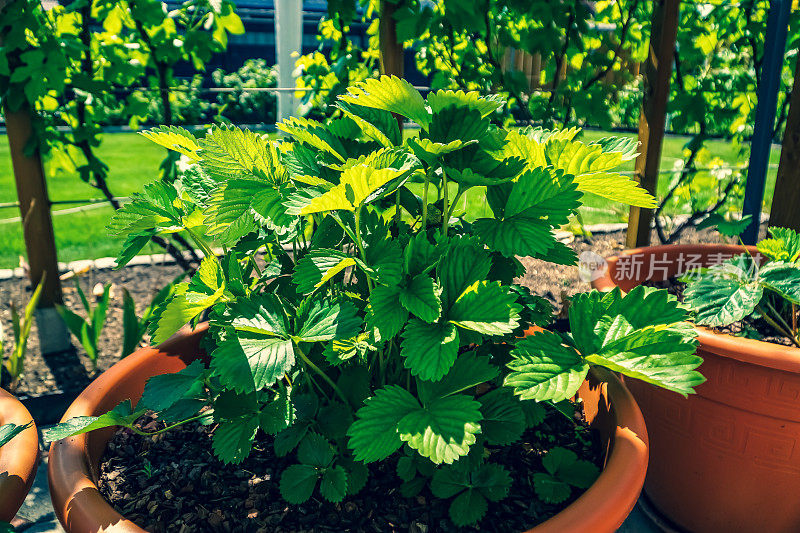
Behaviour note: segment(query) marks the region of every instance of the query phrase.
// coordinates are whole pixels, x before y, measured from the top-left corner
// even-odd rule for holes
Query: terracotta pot
[[[0,388],[0,425],[12,423],[18,425],[25,425],[31,422],[31,426],[16,436],[4,446],[0,447],[0,521],[9,522],[13,519],[28,493],[35,477],[39,456],[39,449],[38,432],[31,416],[27,410],[15,397],[4,390]]]
[[[641,414],[630,393],[612,373],[600,370],[584,383],[579,392],[584,401],[587,418],[600,433],[607,452],[606,465],[600,477],[585,493],[563,512],[530,531],[538,533],[561,533],[568,531],[614,532],[625,519],[638,499],[645,477],[648,450],[646,432]],[[55,511],[62,525],[71,533],[99,532],[142,532],[143,530],[116,512],[101,496],[96,485],[100,460],[114,429],[110,428],[55,442],[50,448],[49,478],[51,495]],[[207,327],[203,325],[193,332],[185,330],[157,348],[143,349],[125,358],[100,376],[79,396],[64,416],[64,420],[76,416],[97,415],[112,408],[124,399],[136,400],[141,396],[146,379],[157,374],[177,371],[193,360],[201,357],[200,340]]]
[[[699,342],[698,354],[705,359],[699,370],[708,379],[688,399],[634,380],[627,381],[644,414],[651,441],[651,458],[644,491],[656,508],[679,526],[695,532],[800,532],[800,437],[800,349],[717,333],[698,326]],[[700,256],[699,262],[705,266],[719,261],[719,254],[741,254],[744,247],[709,245],[672,245],[631,250],[608,260],[608,272],[592,283],[599,290],[609,290],[616,286],[627,291],[647,279],[662,280],[678,273],[679,257]],[[640,276],[630,276],[632,256],[642,265]],[[757,254],[754,247],[749,247],[751,254]]]

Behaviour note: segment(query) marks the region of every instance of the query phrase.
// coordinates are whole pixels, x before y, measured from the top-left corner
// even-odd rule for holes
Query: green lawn
[[[109,186],[114,194],[124,197],[141,189],[142,185],[157,178],[159,165],[164,155],[164,150],[134,133],[106,134],[97,155],[110,166]],[[119,239],[107,236],[105,226],[111,212],[111,207],[93,207],[82,211],[59,215],[58,210],[74,208],[74,204],[54,206],[53,222],[60,261],[115,256],[120,244]],[[17,208],[0,209],[0,268],[17,267],[19,255],[25,255],[20,223],[12,219],[18,216]],[[53,200],[100,198],[101,194],[74,175],[63,173],[52,175],[48,172],[49,196]],[[585,202],[591,209],[584,211],[584,221],[589,224],[599,222],[615,222],[623,220],[627,210],[617,207],[617,213],[608,201],[595,197],[588,197]],[[4,135],[0,138],[0,203],[16,201],[16,194],[8,146]],[[488,215],[488,208],[483,198],[483,189],[477,188],[469,191],[461,201],[471,214],[470,219]],[[662,157],[662,168],[669,169],[680,155],[687,138],[667,136]],[[708,146],[712,153],[730,164],[743,160],[731,144],[721,141],[709,141]],[[775,176],[775,169],[770,169],[765,204],[770,205]],[[609,135],[605,132],[585,131],[584,138],[592,140]],[[662,176],[659,189],[662,193],[668,185],[669,176]],[[773,149],[770,161],[777,164],[780,150]],[[632,161],[628,170],[633,168]]]

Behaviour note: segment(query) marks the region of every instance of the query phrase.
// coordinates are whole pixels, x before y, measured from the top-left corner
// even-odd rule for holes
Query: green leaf
[[[121,426],[130,427],[138,418],[144,414],[144,410],[133,411],[130,400],[125,400],[119,404],[112,410],[99,416],[88,416],[74,417],[51,428],[44,431],[44,440],[48,442],[52,442],[72,436],[78,435],[98,429],[115,426]]]
[[[170,299],[158,308],[150,325],[151,339],[154,344],[160,344],[166,340],[195,317],[216,303],[222,295],[223,291],[222,286],[211,295],[192,291],[188,283],[180,283],[175,286],[175,291]]]
[[[534,488],[537,495],[543,502],[553,504],[558,504],[567,500],[571,493],[571,489],[569,485],[557,479],[549,474],[539,472],[533,475]]]
[[[203,384],[201,378],[205,372],[205,367],[201,361],[194,361],[185,368],[175,373],[156,375],[147,380],[142,397],[137,405],[138,409],[147,409],[158,412],[167,409],[185,397],[195,395],[202,390]]]
[[[539,401],[550,400],[556,402],[570,398],[576,393],[586,376],[589,366],[577,351],[562,344],[561,338],[556,334],[546,330],[524,338],[517,342],[515,349],[511,351],[512,360],[508,365],[512,372],[505,379],[505,386],[513,388],[515,393],[522,399]]]
[[[546,454],[542,460],[543,465],[550,475],[567,484],[580,488],[586,489],[596,480],[599,474],[599,470],[597,466],[590,462],[585,460],[579,460],[576,454],[572,451],[559,446],[552,449]]]
[[[332,461],[334,456],[334,452],[330,444],[325,438],[318,434],[314,433],[309,433],[300,443],[298,448],[297,455],[298,459],[301,463],[310,465],[321,468],[327,467]]]
[[[354,211],[361,206],[374,201],[397,188],[402,183],[397,180],[407,175],[407,171],[389,168],[377,169],[364,165],[357,165],[343,170],[340,180],[340,183],[318,197],[314,198],[298,212],[301,216],[320,212],[341,210],[348,211]]]
[[[502,445],[508,445],[520,439],[526,427],[526,421],[521,402],[516,398],[511,390],[507,388],[500,388],[489,392],[479,398],[483,419],[481,423],[481,432],[489,444]]]
[[[377,329],[380,336],[380,340],[387,341],[396,336],[408,320],[408,312],[402,305],[400,301],[400,291],[399,287],[389,287],[380,285],[375,287],[370,295],[369,300],[371,309],[368,319],[368,324],[371,329]]]
[[[779,261],[796,262],[800,256],[800,236],[794,230],[787,228],[776,228],[769,228],[772,238],[765,239],[756,244],[758,251],[762,253],[774,261]]]
[[[409,369],[413,375],[425,380],[438,381],[449,371],[456,359],[459,343],[458,332],[452,324],[428,324],[418,319],[410,319],[403,333],[403,342],[401,348],[404,366]]]
[[[130,202],[125,204],[113,214],[108,225],[109,235],[114,236],[127,236],[139,233],[150,232],[175,232],[182,228],[182,212],[174,205],[178,202],[177,193],[173,185],[160,181],[145,185],[142,193],[133,194]]]
[[[281,476],[280,483],[280,488],[281,496],[288,502],[292,504],[300,504],[305,502],[310,499],[316,486],[319,474],[316,468],[312,466],[299,464],[295,464],[288,467]]]
[[[457,496],[452,502],[449,508],[449,514],[453,523],[457,526],[462,527],[477,523],[486,513],[488,506],[487,502],[483,495],[478,491],[473,489],[468,489]]]
[[[212,445],[215,455],[223,462],[229,464],[239,464],[250,454],[252,443],[255,438],[259,425],[257,417],[245,417],[237,419],[229,420],[220,423],[213,433]]]
[[[286,455],[296,448],[301,441],[309,433],[309,427],[307,422],[305,423],[297,423],[279,432],[276,436],[273,444],[275,452],[278,457],[282,457]]]
[[[516,216],[500,220],[492,218],[482,218],[474,221],[474,231],[489,248],[500,252],[507,257],[521,256],[536,256],[544,254],[555,245],[555,239],[552,233],[550,224],[544,221],[523,216]]]
[[[344,459],[339,461],[340,463],[345,469],[347,473],[347,495],[354,495],[358,493],[366,486],[369,475],[369,470],[365,464],[351,459]]]
[[[477,239],[466,237],[455,237],[450,239],[446,251],[437,268],[437,272],[440,284],[443,288],[442,301],[444,308],[449,309],[458,297],[463,294],[465,290],[477,281],[482,281],[487,278],[492,263],[490,254]]]
[[[793,263],[773,262],[766,265],[759,270],[758,277],[760,282],[765,288],[775,292],[785,299],[795,304],[800,304],[800,266]]]
[[[753,215],[748,215],[737,220],[728,220],[723,216],[717,213],[711,213],[708,217],[696,226],[697,231],[707,228],[715,227],[720,234],[730,237],[734,237],[740,235],[750,224]]]
[[[577,189],[585,193],[590,193],[610,200],[628,205],[646,208],[655,208],[658,204],[654,197],[644,189],[635,181],[624,175],[614,172],[585,173],[575,177],[575,182]]]
[[[323,299],[316,299],[307,311],[297,320],[302,324],[294,339],[299,342],[322,342],[334,339],[349,339],[360,332],[362,324],[356,308],[352,303],[345,301],[338,302],[333,300]]]
[[[695,370],[702,362],[702,358],[694,355],[696,344],[693,337],[687,336],[685,331],[678,331],[660,326],[650,326],[639,329],[623,328],[613,340],[609,339],[598,353],[587,355],[586,360],[591,363],[601,365],[630,377],[638,379],[684,395],[694,393],[694,387],[704,382],[705,378]]]
[[[200,165],[209,175],[222,180],[252,176],[259,177],[277,185],[285,181],[287,177],[286,172],[280,164],[277,150],[265,137],[260,134],[234,127],[213,127],[200,143],[202,150],[200,154]]]
[[[392,114],[386,111],[378,109],[356,105],[341,100],[335,105],[341,110],[357,124],[366,136],[380,143],[386,147],[398,146],[402,144],[402,136],[397,121]]]
[[[429,93],[427,97],[427,102],[433,112],[436,113],[447,107],[454,105],[463,108],[474,109],[480,113],[481,117],[485,117],[502,108],[506,102],[500,95],[492,95],[482,96],[477,91],[463,92],[465,91],[439,90],[434,92]]]
[[[288,334],[287,318],[283,309],[283,302],[273,294],[254,294],[247,298],[241,298],[228,306],[224,314],[225,320],[220,325],[228,324],[237,331],[253,333],[268,336],[274,336],[286,338]]]
[[[419,394],[424,403],[433,398],[448,396],[492,380],[499,375],[499,369],[491,363],[488,357],[479,357],[473,350],[459,355],[449,372],[440,380],[436,382],[430,382],[422,381],[418,383]]]
[[[323,285],[345,269],[356,265],[356,259],[339,250],[318,249],[311,251],[296,263],[293,280],[298,287],[298,291],[304,294],[310,293]]]
[[[419,403],[409,392],[396,385],[389,385],[376,391],[375,395],[367,399],[356,414],[356,420],[349,428],[347,434],[350,438],[348,445],[357,460],[367,463],[384,459],[400,448],[402,442],[398,433],[398,425],[405,415],[420,408]]]
[[[420,274],[411,279],[408,284],[400,293],[400,301],[407,310],[425,322],[431,323],[437,320],[441,313],[441,303],[440,301],[441,289],[435,281],[425,274]]]
[[[306,143],[319,150],[332,155],[341,162],[345,161],[346,151],[340,138],[334,134],[322,123],[304,118],[296,117],[292,117],[277,124],[277,129],[292,136],[299,141]]]
[[[270,402],[263,408],[259,414],[259,426],[261,430],[268,434],[275,435],[289,427],[295,419],[295,414],[294,407],[284,389],[282,390],[276,396],[274,400]]]
[[[741,320],[752,313],[763,295],[763,286],[756,280],[751,277],[746,264],[740,263],[737,257],[722,264],[710,268],[707,272],[691,282],[684,293],[686,303],[696,312],[696,319],[699,324],[714,326],[724,326]]]
[[[162,125],[140,133],[142,136],[159,145],[170,150],[173,150],[186,156],[195,161],[200,160],[197,152],[201,149],[196,139],[189,131],[182,127]]]
[[[427,129],[431,116],[421,95],[410,83],[397,77],[384,75],[377,79],[370,78],[348,89],[348,93],[340,97],[341,101],[367,107],[379,109],[404,116],[415,122],[423,128]]]
[[[331,468],[326,469],[322,476],[320,487],[320,491],[323,497],[330,502],[337,503],[343,500],[348,490],[348,476],[346,470],[340,466],[336,466]]]
[[[469,452],[469,446],[475,443],[476,435],[480,430],[479,423],[482,417],[479,409],[480,404],[466,395],[455,395],[433,400],[428,405],[414,409],[403,416],[398,425],[398,430],[403,441],[436,464],[451,463]]]
[[[262,335],[245,331],[227,334],[211,355],[211,367],[224,386],[240,392],[258,391],[273,384],[294,366],[295,359],[292,341],[279,337]]]
[[[333,440],[337,440],[346,436],[346,431],[353,421],[351,410],[349,406],[337,401],[332,401],[327,405],[321,407],[317,419],[318,425],[321,432],[327,437]]]
[[[11,424],[11,423],[0,426],[0,447],[1,447],[8,443],[15,437],[31,426],[30,422],[24,425]]]
[[[464,328],[473,330],[486,335],[500,335],[512,332],[518,326],[520,307],[516,302],[516,296],[510,292],[498,282],[478,281],[467,287],[464,291],[454,302],[447,315],[450,322]]]
[[[505,468],[499,465],[491,463],[484,463],[472,475],[472,485],[476,488],[490,501],[496,502],[502,500],[507,496],[512,484],[511,476]]]

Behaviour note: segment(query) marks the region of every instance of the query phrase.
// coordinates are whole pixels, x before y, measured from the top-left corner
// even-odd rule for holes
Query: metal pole
[[[303,28],[302,23],[302,0],[275,0],[275,24],[276,52],[278,67],[278,87],[291,87],[295,85],[295,78],[293,74],[295,67],[295,59],[293,55],[301,52]],[[278,121],[284,120],[295,114],[300,103],[292,92],[280,91],[278,95]]]
[[[742,235],[742,241],[746,244],[755,244],[759,237],[760,217],[764,195],[767,168],[773,136],[777,102],[777,96],[780,86],[780,75],[783,63],[792,0],[771,0],[767,23],[763,61],[758,91],[755,123],[750,156],[743,208],[743,216],[752,215],[751,223]]]

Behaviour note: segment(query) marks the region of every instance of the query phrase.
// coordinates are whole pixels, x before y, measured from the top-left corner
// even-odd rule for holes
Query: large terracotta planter
[[[644,491],[657,509],[678,525],[695,532],[800,532],[800,349],[717,333],[698,326],[699,342],[698,354],[705,359],[699,370],[708,379],[687,399],[637,381],[627,381],[644,414],[651,441],[651,458]],[[703,266],[719,261],[719,253],[727,255],[743,253],[743,247],[708,245],[672,245],[631,250],[608,260],[608,272],[592,283],[599,290],[609,290],[616,286],[627,291],[646,279],[661,280],[679,273],[679,257],[698,256]],[[630,276],[633,256],[642,266],[639,276]]]
[[[32,424],[0,449],[0,521],[9,522],[14,518],[29,491],[35,477],[39,454],[38,432],[28,411],[15,397],[4,390],[0,388],[0,425],[12,423],[18,425]]]
[[[613,374],[600,370],[584,383],[579,393],[584,402],[587,418],[600,433],[607,452],[606,465],[600,477],[583,495],[564,511],[531,531],[538,533],[561,533],[569,531],[614,532],[628,515],[638,499],[644,480],[648,456],[647,435],[641,413],[629,392]],[[64,528],[70,533],[99,532],[142,532],[143,530],[116,512],[103,498],[97,488],[98,466],[105,448],[115,430],[111,428],[54,442],[50,450],[49,477],[51,495],[55,511]],[[153,375],[177,371],[193,360],[202,357],[199,345],[207,326],[203,325],[193,332],[185,330],[160,346],[141,350],[125,358],[100,376],[80,395],[64,416],[64,420],[76,416],[96,415],[108,410],[124,399],[136,400],[141,396],[146,379]]]

